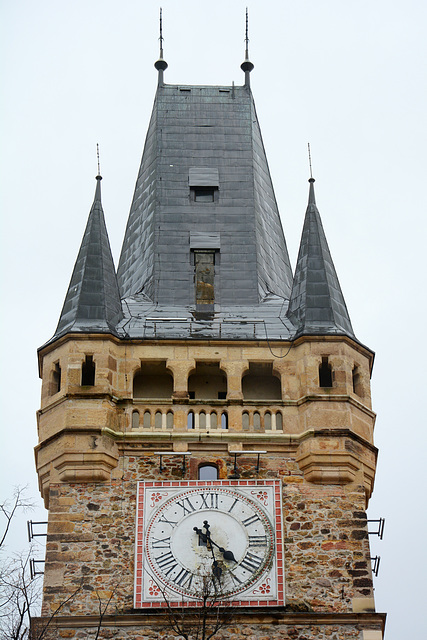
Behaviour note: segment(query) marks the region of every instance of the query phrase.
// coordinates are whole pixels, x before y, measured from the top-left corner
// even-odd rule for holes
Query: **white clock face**
[[[145,540],[145,552],[148,570],[156,581],[167,588],[177,592],[183,597],[191,597],[200,586],[200,581],[207,577],[211,577],[219,591],[225,595],[236,595],[246,590],[270,568],[275,548],[274,528],[265,510],[259,502],[231,487],[202,487],[185,489],[165,500],[151,516],[147,524]]]

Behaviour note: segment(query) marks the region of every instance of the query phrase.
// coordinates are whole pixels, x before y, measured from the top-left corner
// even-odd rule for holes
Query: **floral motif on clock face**
[[[168,493],[163,494],[158,492],[154,492],[156,493],[152,493],[150,498],[151,500],[151,507],[153,507],[160,502],[160,501],[168,496]]]
[[[268,504],[268,493],[265,491],[251,491],[251,495],[256,497],[258,500],[262,502],[264,506],[267,506]]]

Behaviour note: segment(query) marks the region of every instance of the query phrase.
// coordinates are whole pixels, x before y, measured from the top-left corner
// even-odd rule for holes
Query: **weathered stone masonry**
[[[68,605],[70,612],[85,611],[97,612],[98,600],[95,590],[109,596],[113,592],[114,607],[123,614],[131,612],[133,605],[133,579],[136,483],[131,477],[138,475],[145,478],[156,477],[157,460],[153,457],[143,459],[126,459],[124,479],[112,482],[109,486],[95,484],[62,486],[58,485],[51,489],[49,531],[46,559],[46,590],[43,613],[48,616],[83,582],[83,589]],[[298,476],[283,476],[284,498],[285,548],[287,572],[287,602],[290,607],[303,608],[319,612],[344,612],[352,610],[352,603],[355,598],[372,598],[372,582],[363,489],[355,487],[350,493],[339,487],[311,487]],[[180,469],[171,467],[164,479],[181,477]],[[287,473],[286,464],[282,464],[279,473]],[[263,469],[259,477],[268,477],[268,470]]]

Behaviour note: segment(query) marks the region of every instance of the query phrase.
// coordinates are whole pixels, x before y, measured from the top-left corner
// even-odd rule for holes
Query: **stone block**
[[[352,609],[354,613],[370,612],[375,611],[375,603],[373,597],[366,597],[362,598],[352,598]]]

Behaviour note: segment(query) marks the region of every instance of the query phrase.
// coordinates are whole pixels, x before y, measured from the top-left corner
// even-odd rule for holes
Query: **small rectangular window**
[[[54,367],[51,374],[50,395],[53,395],[59,392],[61,388],[61,368],[59,362],[58,362],[54,364]]]
[[[333,386],[332,371],[332,367],[328,360],[328,356],[322,356],[322,360],[319,369],[319,386],[325,388],[329,388]]]
[[[95,382],[95,364],[93,361],[93,356],[87,355],[82,365],[82,369],[81,386],[94,386]]]
[[[205,251],[201,250],[194,252],[195,264],[196,304],[213,304],[215,299],[214,292],[215,262],[215,251]]]
[[[204,203],[209,202],[215,202],[215,187],[195,187],[191,190],[194,194],[194,202],[202,202]]]

